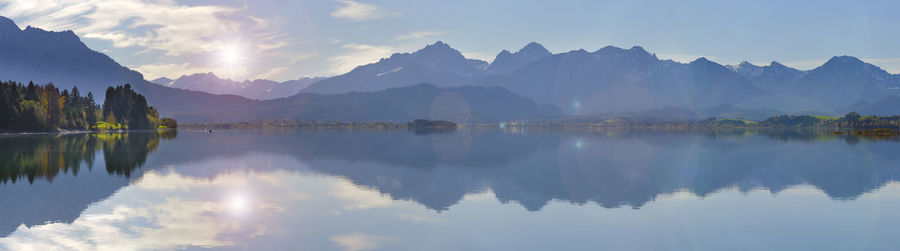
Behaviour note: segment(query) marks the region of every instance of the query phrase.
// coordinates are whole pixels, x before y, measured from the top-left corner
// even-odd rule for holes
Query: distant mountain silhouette
[[[291,119],[299,121],[319,121],[323,120],[338,121],[368,122],[381,121],[407,122],[417,119],[449,120],[455,122],[487,122],[532,119],[558,119],[565,115],[557,106],[538,103],[499,87],[478,87],[470,86],[441,88],[428,84],[420,84],[412,86],[401,87],[372,92],[358,92],[328,95],[304,93],[286,98],[253,103],[245,107],[226,110],[219,109],[214,112],[188,113],[174,112],[169,114],[180,121],[193,122],[244,121],[280,119]]]
[[[540,44],[535,42],[531,42],[515,53],[511,53],[506,50],[501,51],[491,63],[486,70],[490,73],[495,74],[508,74],[522,67],[523,66],[538,60],[553,55]]]
[[[864,62],[855,57],[847,56],[837,56],[828,60],[825,64],[810,71],[802,78],[797,81],[789,92],[814,99],[822,102],[830,108],[840,108],[862,100],[876,100],[887,96],[900,94],[900,77],[891,74],[876,66]]]
[[[166,86],[170,85],[173,80],[166,77],[162,77],[149,81],[152,83],[160,85]]]
[[[792,84],[804,76],[806,72],[791,68],[774,61],[767,66],[760,66],[754,65],[745,61],[737,65],[729,65],[728,67],[742,76],[761,89],[771,92],[776,92],[786,90]]]
[[[439,88],[467,86],[502,87],[537,104],[553,104],[569,115],[587,115],[659,112],[669,108],[689,110],[696,115],[758,116],[775,112],[796,113],[841,114],[852,105],[867,103],[869,111],[889,111],[875,106],[886,103],[874,101],[900,94],[900,75],[893,75],[875,66],[849,56],[835,57],[820,67],[804,72],[773,62],[767,66],[757,66],[747,63],[727,67],[702,57],[687,64],[660,59],[638,46],[627,49],[608,46],[593,52],[581,50],[552,54],[538,43],[530,43],[516,52],[502,51],[491,64],[478,60],[468,59],[447,44],[439,41],[413,53],[398,53],[374,63],[357,67],[348,73],[310,84],[295,96],[288,96],[315,79],[302,79],[281,83],[265,80],[239,82],[221,79],[211,74],[195,74],[174,80],[163,78],[149,82],[139,73],[122,66],[104,54],[91,50],[71,31],[51,32],[31,27],[21,30],[10,19],[0,18],[0,79],[41,83],[52,82],[61,89],[78,85],[83,92],[91,91],[100,100],[107,86],[129,83],[148,98],[149,103],[159,109],[161,115],[174,117],[185,122],[207,121],[214,122],[238,121],[250,118],[276,118],[275,110],[285,115],[277,118],[315,117],[309,107],[292,101],[312,100],[310,94],[341,94],[379,91],[427,83]],[[314,106],[321,111],[355,113],[360,118],[387,120],[400,117],[404,112],[419,116],[425,108],[410,109],[369,104],[364,107],[368,112],[346,111],[333,107]],[[400,103],[431,104],[416,97],[391,97]],[[509,114],[546,114],[546,109],[535,110],[524,109]],[[471,106],[467,108],[482,113],[496,108]],[[317,97],[315,101],[338,100],[343,96]],[[727,107],[727,113],[709,113],[717,108]],[[396,114],[379,118],[370,114]],[[490,93],[507,97],[512,96],[496,91]],[[500,118],[496,116],[476,117],[472,119]],[[478,99],[495,99],[485,94]],[[471,103],[500,104],[466,100]]]
[[[409,121],[422,118],[459,122],[486,121],[503,121],[527,119],[554,119],[564,115],[557,107],[550,105],[543,105],[498,87],[478,87],[470,86],[441,88],[428,84],[420,84],[411,86],[389,89],[373,92],[356,92],[344,94],[325,95],[304,93],[279,101],[278,108],[255,114],[260,119],[290,118],[300,120],[376,121]]]
[[[22,30],[11,20],[0,16],[0,79],[17,81],[25,83],[32,81],[39,84],[51,82],[59,88],[70,89],[74,86],[78,86],[82,93],[92,92],[101,104],[107,87],[129,83],[137,90],[147,97],[149,104],[159,109],[162,116],[174,114],[205,114],[209,115],[248,109],[254,107],[258,102],[232,95],[214,95],[201,92],[173,89],[145,81],[142,75],[119,64],[104,54],[91,50],[71,31],[53,32],[31,27]]]
[[[210,72],[211,73],[200,73],[182,76],[177,79],[173,80],[166,78],[159,78],[150,82],[172,88],[206,92],[213,94],[229,94],[257,100],[263,100],[281,98],[291,96],[298,93],[304,88],[311,84],[327,78],[315,77],[317,78],[303,78],[282,82],[278,82],[262,79],[250,80],[246,80],[242,82],[226,79],[222,79]]]
[[[0,78],[26,82],[31,81],[42,84],[52,82],[58,87],[70,89],[77,84],[83,93],[92,92],[94,96],[102,98],[108,86],[129,82],[135,84],[144,80],[141,74],[120,65],[104,54],[88,49],[72,31],[52,32],[29,26],[22,31],[12,20],[0,16]]]
[[[557,54],[537,61],[527,65],[507,76],[496,76],[476,81],[481,85],[499,85],[537,101],[557,104],[570,114],[589,114],[619,112],[632,112],[672,106],[695,109],[732,103],[761,94],[761,90],[742,77],[722,66],[703,58],[698,59],[686,65],[669,60],[660,60],[640,47],[625,49],[608,46],[594,52],[580,50]]]
[[[281,99],[258,101],[230,94],[239,89],[238,94],[262,98],[284,97],[296,92],[306,79],[277,83],[265,80],[238,82],[220,79],[212,74],[197,74],[173,80],[162,78],[152,83],[143,79],[141,74],[120,65],[105,55],[90,49],[72,32],[50,32],[30,27],[22,31],[11,20],[3,18],[0,24],[0,78],[25,82],[33,80],[38,83],[52,82],[62,89],[77,85],[83,92],[92,91],[95,97],[102,98],[106,88],[111,85],[131,83],[134,88],[146,96],[150,105],[159,109],[161,115],[173,117],[182,122],[233,122],[260,119],[274,119],[372,121],[390,121],[407,122],[412,119],[427,118],[452,120],[457,122],[478,120],[491,121],[561,116],[558,108],[539,104],[501,88],[489,87],[441,88],[429,85],[397,84],[398,89],[373,88],[380,92],[333,95],[303,94]],[[457,51],[440,41],[414,54],[396,54],[386,61],[417,70],[398,71],[399,75],[418,73],[432,73],[436,83],[448,84],[445,80],[458,76],[460,82],[472,78],[486,66],[485,62],[466,59]],[[173,88],[169,86],[200,90],[204,92]],[[213,95],[205,92],[226,93],[230,95]],[[388,78],[383,81],[397,81],[401,80]],[[444,61],[448,64],[429,64]],[[378,86],[391,85],[381,82]],[[363,70],[373,68],[364,66]]]
[[[837,114],[846,106],[859,101],[879,99],[891,95],[900,95],[900,75],[892,75],[877,67],[848,56],[836,57],[820,67],[810,71],[801,71],[773,61],[768,66],[757,66],[744,61],[740,65],[724,66],[703,57],[686,64],[659,58],[638,46],[628,49],[608,46],[594,52],[578,50],[553,55],[538,43],[531,43],[515,53],[503,50],[492,63],[481,70],[470,66],[462,55],[445,43],[439,42],[413,54],[398,54],[374,64],[359,67],[347,74],[335,77],[333,82],[324,81],[304,90],[308,92],[337,93],[361,90],[367,91],[425,82],[434,83],[436,76],[441,75],[438,86],[501,86],[538,102],[556,104],[569,114],[578,115],[632,113],[674,107],[691,110],[703,115],[712,108],[723,107],[753,111],[752,117],[774,113],[806,113]],[[443,51],[444,57],[415,57],[428,51]],[[398,75],[386,84],[381,78],[415,68]],[[435,65],[455,65],[437,69]]]
[[[326,94],[373,91],[396,87],[400,87],[423,83],[430,83],[439,87],[460,86],[483,75],[487,63],[479,60],[467,59],[458,51],[452,48],[447,44],[439,41],[413,53],[397,53],[382,59],[378,62],[357,67],[348,73],[330,78],[313,84],[306,88],[303,92]]]

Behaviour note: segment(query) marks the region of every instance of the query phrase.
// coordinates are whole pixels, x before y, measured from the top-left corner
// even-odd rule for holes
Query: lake
[[[153,249],[294,250],[897,250],[900,244],[900,143],[891,139],[877,139],[799,131],[759,132],[731,131],[671,132],[640,130],[531,130],[508,128],[435,133],[402,131],[316,130],[243,130],[207,132],[185,130],[163,133],[40,135],[0,135],[0,250],[134,250]]]

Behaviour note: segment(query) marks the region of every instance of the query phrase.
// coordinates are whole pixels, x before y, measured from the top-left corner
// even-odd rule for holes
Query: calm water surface
[[[0,249],[25,250],[233,249],[240,250],[781,250],[898,250],[900,242],[900,142],[795,132],[765,133],[677,133],[634,131],[554,132],[499,130],[420,134],[404,131],[223,131],[210,134],[185,130],[175,133],[44,135],[0,135]]]

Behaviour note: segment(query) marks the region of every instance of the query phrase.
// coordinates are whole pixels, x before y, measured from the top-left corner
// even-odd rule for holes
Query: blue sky
[[[284,80],[308,76],[326,76],[344,73],[357,65],[374,62],[395,52],[413,51],[438,40],[446,42],[469,57],[490,61],[502,49],[517,50],[530,41],[539,42],[555,53],[579,49],[595,50],[610,45],[627,48],[638,45],[659,56],[685,62],[703,56],[724,64],[734,64],[744,60],[761,65],[774,60],[801,69],[811,69],[835,55],[853,55],[895,73],[900,73],[900,35],[898,31],[900,3],[893,1],[510,1],[460,0],[456,1],[338,0],[298,1],[294,0],[246,1],[224,0],[0,0],[0,14],[14,20],[22,27],[30,25],[51,30],[74,30],[89,47],[106,53],[119,62],[143,73],[149,79],[163,76],[174,78],[184,74],[212,71],[219,76],[238,80],[260,78]]]

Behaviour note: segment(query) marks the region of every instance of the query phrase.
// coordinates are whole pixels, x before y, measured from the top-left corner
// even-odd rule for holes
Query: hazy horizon
[[[686,63],[702,56],[722,64],[737,64],[744,60],[761,66],[776,61],[801,70],[809,70],[824,63],[833,56],[850,55],[876,65],[893,74],[900,73],[900,52],[891,44],[900,37],[889,25],[900,21],[891,11],[900,5],[892,1],[816,3],[816,8],[810,8],[808,2],[748,1],[737,3],[704,2],[672,3],[662,1],[525,3],[510,1],[452,3],[434,2],[351,1],[347,0],[306,2],[282,1],[257,1],[250,3],[239,1],[5,1],[0,1],[0,16],[11,18],[22,28],[29,26],[50,30],[73,30],[90,48],[103,52],[122,64],[139,71],[149,80],[164,76],[171,78],[193,73],[212,72],[224,78],[239,80],[263,78],[279,81],[308,77],[337,75],[395,53],[411,52],[439,40],[448,43],[469,58],[491,61],[501,50],[515,51],[531,41],[540,43],[553,53],[582,49],[592,51],[608,46],[626,48],[640,46],[662,58]]]

